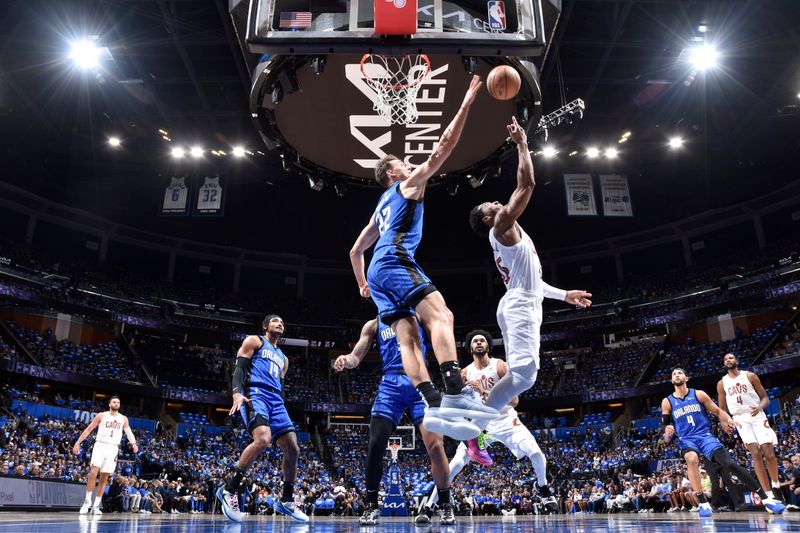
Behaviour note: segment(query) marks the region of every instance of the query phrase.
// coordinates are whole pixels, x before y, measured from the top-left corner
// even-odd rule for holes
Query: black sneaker
[[[422,526],[430,524],[432,515],[433,515],[433,510],[427,506],[423,506],[418,515],[416,516],[414,521],[416,525],[420,525]]]
[[[376,506],[368,505],[365,509],[362,515],[359,519],[359,525],[376,525],[381,515],[380,509]]]
[[[558,503],[550,488],[549,484],[544,486],[539,486],[537,482],[534,486],[537,493],[539,494],[542,504],[547,511],[552,514],[556,514],[558,511]]]
[[[455,519],[453,508],[451,505],[444,505],[440,506],[439,513],[441,525],[455,525],[456,520]]]

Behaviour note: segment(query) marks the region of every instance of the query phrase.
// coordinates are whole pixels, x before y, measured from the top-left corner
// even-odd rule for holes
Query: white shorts
[[[506,360],[509,368],[519,371],[524,374],[526,370],[538,371],[540,361],[539,357],[540,343],[540,330],[542,322],[542,311],[541,298],[528,291],[517,289],[511,289],[503,296],[498,305],[497,314],[497,320],[501,329],[506,355]]]
[[[118,446],[111,444],[95,442],[90,461],[90,465],[94,467],[99,467],[99,472],[111,474],[115,472],[119,450]]]
[[[776,434],[769,424],[767,417],[763,413],[758,416],[753,417],[748,414],[732,416],[734,420],[741,425],[737,430],[744,444],[750,444],[755,443],[759,445],[766,444],[778,445],[778,440]]]

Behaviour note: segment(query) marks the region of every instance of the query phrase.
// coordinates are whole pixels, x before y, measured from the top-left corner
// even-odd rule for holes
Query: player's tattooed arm
[[[516,226],[516,221],[525,210],[531,198],[535,186],[534,171],[524,128],[518,124],[516,118],[512,116],[512,123],[507,126],[511,140],[518,145],[518,154],[517,184],[508,201],[496,215],[493,226],[494,235],[504,244],[512,245],[517,243],[521,239],[521,235]]]
[[[98,413],[90,423],[81,434],[75,443],[73,447],[73,454],[78,455],[80,452],[80,445],[89,435],[100,423],[102,419],[102,413]]]
[[[352,369],[357,367],[364,358],[373,342],[377,332],[378,318],[366,322],[362,328],[359,338],[354,347],[351,353],[339,356],[334,362],[334,371],[340,372],[346,369]]]

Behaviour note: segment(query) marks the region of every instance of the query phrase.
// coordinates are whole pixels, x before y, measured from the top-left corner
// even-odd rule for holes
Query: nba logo
[[[490,0],[488,3],[488,21],[490,30],[506,31],[506,27],[505,6],[503,0]]]

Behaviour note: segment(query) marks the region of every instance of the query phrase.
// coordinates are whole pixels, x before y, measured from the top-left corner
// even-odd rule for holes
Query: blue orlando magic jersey
[[[692,437],[706,436],[711,434],[711,423],[708,417],[705,407],[698,401],[695,389],[689,389],[687,396],[683,399],[676,398],[673,393],[668,397],[672,408],[672,416],[677,435],[682,439]]]
[[[378,228],[380,236],[375,246],[372,261],[387,254],[397,254],[413,257],[421,241],[424,206],[423,202],[404,198],[399,189],[401,182],[397,182],[382,195],[374,214],[374,221]]]
[[[253,353],[250,375],[250,386],[264,386],[272,388],[280,392],[282,390],[281,383],[281,374],[285,365],[286,357],[283,353],[280,348],[273,346],[267,338],[263,336],[259,336],[262,342],[262,346]]]
[[[388,373],[400,371],[403,367],[399,345],[397,341],[395,331],[389,326],[378,319],[378,330],[377,335],[379,352],[382,360],[384,373]],[[419,326],[419,332],[423,357],[426,353],[424,332]]]

